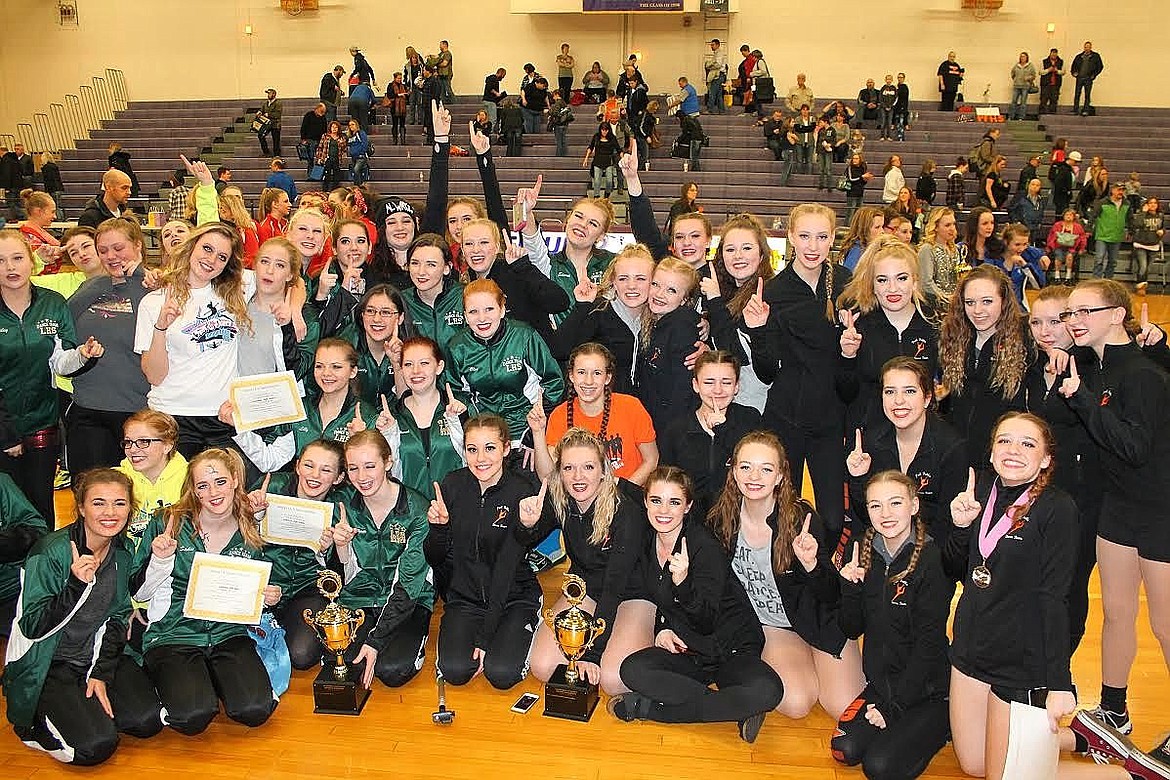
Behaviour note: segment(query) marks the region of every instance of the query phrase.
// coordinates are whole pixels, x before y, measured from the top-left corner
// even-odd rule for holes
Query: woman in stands
[[[760,380],[771,385],[764,413],[765,425],[779,434],[787,451],[789,469],[798,484],[803,479],[806,461],[813,484],[818,510],[830,533],[837,534],[843,527],[844,437],[844,406],[834,390],[840,351],[836,301],[850,278],[850,271],[829,261],[836,218],[832,209],[818,204],[801,204],[790,211],[788,233],[794,252],[793,260],[765,286],[762,299],[755,295],[744,310],[752,351],[752,360]]]
[[[184,609],[195,556],[202,553],[260,560],[263,544],[247,501],[243,462],[236,451],[212,448],[192,458],[180,501],[149,522],[134,558],[131,592],[134,599],[147,602],[148,624],[142,642],[144,665],[166,710],[166,725],[190,737],[205,730],[222,705],[229,719],[252,728],[266,722],[277,706],[268,675],[246,626],[187,617]],[[276,604],[282,595],[278,586],[268,585],[262,594],[266,607]]]
[[[846,221],[853,227],[853,217],[862,204],[866,187],[873,174],[869,172],[863,153],[859,151],[852,151],[845,172],[845,178],[848,184],[848,189],[846,193]],[[871,223],[863,222],[863,226]]]
[[[143,739],[156,735],[163,727],[161,705],[143,670],[124,650],[130,613],[129,586],[132,551],[122,538],[135,500],[129,478],[111,469],[93,469],[74,478],[77,521],[43,538],[24,563],[19,599],[19,618],[8,641],[4,685],[8,717],[21,741],[63,762],[83,766],[99,765],[115,753],[121,731]]]
[[[699,520],[689,516],[693,498],[689,477],[680,468],[668,466],[656,469],[647,481],[645,508],[651,531],[636,572],[644,589],[657,608],[654,644],[627,657],[620,667],[621,681],[632,693],[611,697],[607,706],[612,715],[624,721],[647,719],[665,723],[736,722],[742,740],[754,743],[767,713],[780,703],[785,689],[775,671],[759,657],[765,638],[739,579],[731,574],[726,546]]]
[[[243,267],[241,239],[237,230],[220,223],[211,223],[195,229],[174,260],[165,286],[144,296],[138,308],[134,350],[141,355],[141,369],[151,387],[148,397],[151,408],[173,415],[180,426],[178,449],[189,457],[210,446],[231,446],[234,428],[218,419],[220,407],[228,396],[228,385],[238,374],[238,351],[241,332],[255,332],[246,305],[255,288],[255,276]]]
[[[1082,214],[1089,214],[1096,203],[1108,196],[1110,188],[1109,177],[1109,171],[1102,165],[1091,166],[1086,173],[1085,180],[1077,200],[1078,211]],[[1100,164],[1100,158],[1094,157],[1094,161]]]
[[[73,400],[66,412],[65,420],[71,470],[78,473],[93,467],[115,465],[122,457],[123,427],[128,417],[145,407],[149,385],[142,374],[134,348],[137,314],[142,300],[149,292],[145,278],[143,233],[136,223],[122,219],[111,219],[100,223],[94,236],[96,251],[105,273],[80,288],[68,301],[75,323],[87,333],[92,332],[108,349],[103,359],[73,379]]]
[[[888,360],[903,355],[923,362],[928,376],[936,376],[938,369],[938,337],[939,315],[936,301],[927,297],[918,275],[918,263],[913,248],[891,236],[882,236],[872,243],[863,255],[854,275],[840,297],[840,306],[846,309],[843,332],[840,338],[841,363],[837,391],[843,401],[849,405],[846,422],[849,429],[865,428],[881,420],[881,371]]]
[[[697,203],[699,192],[698,184],[693,181],[688,181],[681,186],[681,197],[672,204],[664,228],[664,233],[670,236],[674,219],[683,214],[694,213],[702,213],[703,207]]]
[[[522,681],[527,673],[530,650],[542,600],[540,587],[512,530],[520,516],[522,500],[537,493],[539,484],[531,472],[510,469],[508,462],[510,436],[507,424],[497,415],[483,415],[468,420],[463,435],[465,467],[451,472],[437,487],[427,515],[429,526],[425,547],[427,559],[435,574],[436,590],[445,603],[439,631],[437,668],[444,679],[455,685],[465,684],[481,672],[494,688],[505,690]]]
[[[544,480],[553,475],[556,448],[566,432],[574,428],[583,428],[597,436],[604,446],[605,456],[614,475],[641,486],[660,460],[654,425],[644,406],[635,396],[613,392],[615,361],[611,351],[599,343],[585,343],[574,349],[569,358],[567,367],[568,391],[566,401],[553,409],[546,419],[542,407],[534,406],[528,417],[534,440],[536,472]]]
[[[1006,211],[1008,198],[1012,184],[1004,180],[1003,173],[1007,165],[1007,159],[1002,155],[997,155],[989,167],[980,184],[980,204],[996,211]]]
[[[130,478],[134,488],[133,512],[125,533],[136,548],[148,523],[156,513],[178,502],[188,471],[188,461],[176,448],[179,427],[172,416],[149,409],[141,409],[126,420],[121,445],[125,455],[116,469]]]
[[[61,294],[31,284],[34,267],[34,254],[22,234],[15,230],[0,230],[0,376],[4,396],[0,411],[0,472],[9,474],[45,519],[54,518],[53,483],[60,448],[58,394],[53,384],[53,375],[69,376],[97,362],[104,352],[101,342],[92,337],[77,347],[73,318]]]
[[[450,246],[443,237],[434,233],[424,233],[412,242],[407,253],[407,264],[412,284],[403,293],[410,319],[419,335],[432,339],[445,352],[450,341],[463,325],[463,286],[453,268]]]
[[[662,462],[680,466],[690,475],[694,484],[696,507],[700,516],[704,516],[723,488],[734,448],[744,435],[761,427],[761,417],[757,408],[739,403],[741,370],[736,355],[720,350],[706,352],[699,356],[696,362],[692,387],[698,399],[698,408],[691,414],[684,414],[666,426],[658,436]]]
[[[847,232],[842,240],[838,262],[851,271],[855,270],[862,254],[872,241],[884,234],[886,216],[883,209],[873,206],[861,206],[852,213]]]
[[[906,186],[905,178],[901,169],[902,161],[900,155],[891,155],[883,171],[884,182],[882,196],[883,203],[887,205],[893,204],[898,199],[898,193]]]
[[[429,499],[435,498],[433,484],[440,482],[452,471],[465,466],[463,447],[463,419],[466,415],[466,406],[455,398],[448,384],[443,392],[439,386],[439,379],[444,373],[445,363],[438,345],[428,337],[411,337],[402,343],[401,380],[405,387],[403,394],[392,402],[383,395],[376,427],[386,438],[397,458],[394,469],[394,476]]]
[[[708,264],[708,275],[701,279],[700,285],[710,329],[711,341],[715,348],[725,350],[735,355],[740,365],[739,403],[763,411],[769,386],[759,379],[752,364],[743,311],[749,300],[774,274],[771,262],[771,250],[764,227],[754,215],[740,214],[729,218],[720,229],[721,236],[717,261]]]
[[[243,244],[243,260],[246,268],[252,268],[254,259],[259,248],[259,240],[256,225],[249,214],[244,201],[242,191],[235,187],[226,187],[219,194],[219,217],[220,221],[235,228],[240,233]]]
[[[897,198],[889,207],[889,211],[906,219],[912,227],[911,239],[906,243],[913,243],[917,237],[922,211],[920,204],[909,187],[905,186],[899,190]]]
[[[948,740],[947,695],[949,673],[947,627],[953,586],[944,571],[938,542],[927,535],[927,527],[918,516],[919,503],[913,479],[898,470],[886,470],[869,479],[865,501],[872,522],[840,571],[840,623],[845,634],[854,640],[865,635],[863,659],[866,686],[839,721],[830,745],[834,758],[846,765],[861,764],[867,778],[918,777]]]
[[[56,218],[56,203],[48,193],[26,189],[19,192],[22,206],[27,216],[18,229],[25,237],[34,253],[45,268],[40,273],[53,274],[59,270],[63,259],[62,243],[48,231],[48,227]]]
[[[994,214],[985,206],[977,206],[970,211],[967,217],[965,226],[964,241],[959,245],[960,255],[964,263],[973,267],[982,264],[986,259],[986,241],[995,234],[996,223]]]
[[[458,391],[469,396],[477,412],[496,414],[504,418],[510,431],[515,435],[512,446],[518,446],[527,427],[527,416],[536,402],[551,406],[559,402],[563,393],[563,377],[560,369],[537,332],[526,324],[512,319],[505,308],[505,297],[499,286],[491,279],[481,279],[467,285],[463,292],[466,327],[448,343],[449,371]],[[474,264],[479,261],[473,257],[469,261]]]
[[[315,164],[323,167],[323,187],[327,192],[337,188],[342,176],[342,171],[348,169],[348,144],[345,137],[341,131],[341,123],[335,120],[328,123],[326,134],[320,140],[314,160]]]
[[[511,527],[523,545],[530,547],[559,527],[570,562],[569,572],[584,579],[587,594],[581,608],[606,621],[607,629],[579,661],[577,669],[588,682],[601,685],[608,695],[617,695],[628,691],[619,674],[621,663],[630,653],[652,646],[654,637],[654,607],[642,592],[634,570],[649,535],[640,488],[614,474],[604,442],[589,431],[574,426],[553,447],[551,477],[540,495],[521,501],[518,522]],[[530,658],[534,676],[545,682],[565,660],[549,626],[542,622],[536,633]],[[551,610],[556,615],[569,605],[561,597]]]
[[[1136,274],[1136,292],[1144,295],[1148,286],[1147,276],[1150,260],[1164,251],[1163,246],[1165,219],[1157,197],[1149,197],[1140,208],[1130,215],[1130,228],[1133,241],[1133,251]]]
[[[931,210],[927,218],[918,252],[919,274],[924,289],[931,294],[948,298],[952,295],[959,280],[959,270],[962,260],[960,250],[956,242],[958,232],[955,212],[947,207],[936,207]]]
[[[951,301],[942,323],[939,357],[943,384],[948,391],[946,419],[957,429],[966,432],[970,465],[980,468],[987,462],[987,446],[994,423],[1003,413],[1024,409],[1025,374],[1034,357],[1034,349],[1026,323],[1007,276],[998,267],[977,266],[964,277]]]
[[[263,190],[260,197],[258,211],[262,216],[262,220],[257,227],[257,240],[262,243],[273,237],[284,236],[288,229],[288,218],[291,211],[291,204],[288,194],[285,190],[274,187],[268,187]]]
[[[339,505],[340,519],[330,530],[334,554],[329,559],[343,570],[344,586],[339,600],[351,608],[363,608],[366,616],[365,624],[358,629],[346,657],[349,662],[364,666],[361,680],[368,688],[375,677],[391,688],[409,683],[421,668],[434,600],[434,590],[423,547],[427,532],[427,500],[390,476],[394,458],[383,436],[375,430],[362,430],[351,436],[345,446],[346,468],[354,493]]]

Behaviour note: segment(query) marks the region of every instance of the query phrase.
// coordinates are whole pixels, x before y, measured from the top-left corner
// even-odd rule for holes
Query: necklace
[[[1027,503],[1029,492],[1028,488],[1015,500],[993,524],[990,523],[998,493],[996,479],[993,484],[986,502],[986,507],[981,518],[978,534],[979,551],[983,562],[972,570],[972,580],[975,586],[981,589],[989,588],[992,583],[992,574],[987,565],[987,559],[995,550],[1000,540],[1010,532],[1014,525],[1012,509],[1021,508]]]

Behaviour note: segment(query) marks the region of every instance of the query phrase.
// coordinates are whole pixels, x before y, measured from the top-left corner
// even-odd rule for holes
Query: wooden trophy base
[[[346,680],[336,680],[332,665],[327,664],[322,667],[313,683],[314,713],[355,716],[360,714],[371,693],[360,681],[360,669],[356,669],[353,665],[348,665],[349,675]]]
[[[589,721],[599,701],[598,686],[579,679],[574,683],[568,683],[565,678],[567,665],[561,664],[556,670],[545,686],[545,703],[543,715],[583,722]]]

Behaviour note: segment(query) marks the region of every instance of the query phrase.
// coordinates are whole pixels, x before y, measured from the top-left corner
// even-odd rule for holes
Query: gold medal
[[[981,589],[985,589],[991,586],[992,580],[992,574],[986,565],[982,564],[972,569],[972,580],[974,585]]]

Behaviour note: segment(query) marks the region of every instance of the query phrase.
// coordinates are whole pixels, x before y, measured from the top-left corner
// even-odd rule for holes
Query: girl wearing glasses
[[[400,376],[401,371],[403,342],[414,335],[414,329],[410,322],[405,299],[397,289],[387,284],[378,284],[367,290],[357,304],[356,313],[359,318],[360,330],[356,335],[356,345],[358,353],[358,376],[362,401],[379,408],[383,396],[392,401],[405,390],[404,380]]]
[[[1136,627],[1140,586],[1145,584],[1152,630],[1160,640],[1164,659],[1170,662],[1170,523],[1166,508],[1170,505],[1170,393],[1164,372],[1144,355],[1133,337],[1139,332],[1128,291],[1113,280],[1089,280],[1078,285],[1068,298],[1068,308],[1062,313],[1077,348],[1059,390],[1098,446],[1103,489],[1097,543],[1104,617],[1102,636],[1102,687],[1099,707],[1076,719],[1098,735],[1133,730],[1126,703],[1126,687],[1136,651]],[[1170,740],[1165,740],[1152,752],[1170,766]]]
[[[179,427],[171,415],[149,409],[142,409],[129,417],[124,425],[121,446],[126,455],[116,469],[127,476],[133,484],[134,507],[127,528],[127,536],[137,545],[147,524],[155,513],[179,501],[183,484],[188,472],[188,461],[176,448]]]

